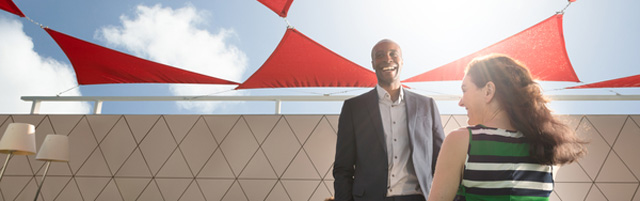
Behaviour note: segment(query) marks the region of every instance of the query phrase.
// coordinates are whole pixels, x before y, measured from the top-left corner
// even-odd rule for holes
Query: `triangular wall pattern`
[[[40,197],[46,200],[241,200],[321,200],[334,195],[332,169],[337,133],[338,115],[0,115],[0,129],[5,129],[11,122],[30,123],[36,125],[39,136],[36,141],[41,144],[45,134],[51,132],[69,136],[71,153],[69,163],[52,163]],[[576,163],[563,166],[558,171],[555,188],[550,200],[627,200],[640,201],[640,160],[637,156],[637,144],[640,140],[640,116],[616,115],[564,115],[559,117],[580,135],[589,140],[588,155]],[[16,156],[11,160],[0,186],[0,200],[32,200],[44,169],[44,162],[34,160],[35,156]],[[466,125],[467,116],[463,115],[441,115],[444,130],[452,130]]]

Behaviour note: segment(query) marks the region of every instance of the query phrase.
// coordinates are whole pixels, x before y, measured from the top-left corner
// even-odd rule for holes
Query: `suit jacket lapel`
[[[406,91],[405,89],[404,94],[405,101],[407,112],[407,125],[409,138],[411,141],[412,145],[413,145],[413,141],[415,133],[416,115],[417,115],[416,110],[417,112],[417,102],[413,93]],[[411,146],[412,150],[413,146]]]
[[[387,149],[385,139],[384,132],[379,105],[379,98],[376,90],[375,88],[366,95],[369,96],[365,99],[370,101],[367,102],[367,108],[369,112],[369,118],[371,119],[375,132],[375,136],[376,136],[378,140],[384,148],[385,152],[387,152]]]

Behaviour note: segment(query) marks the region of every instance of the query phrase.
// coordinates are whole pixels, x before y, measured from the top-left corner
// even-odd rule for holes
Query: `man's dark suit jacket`
[[[355,200],[382,201],[386,197],[388,178],[388,165],[385,138],[379,106],[379,98],[375,89],[345,101],[339,119],[335,161],[333,170],[335,195],[335,201]],[[444,133],[439,113],[433,99],[404,89],[404,101],[406,101],[408,131],[411,147],[411,156],[421,189],[426,199],[430,189],[437,157],[444,138]]]

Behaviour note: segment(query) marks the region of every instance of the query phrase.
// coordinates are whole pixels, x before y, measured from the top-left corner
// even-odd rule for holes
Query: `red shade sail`
[[[568,87],[567,89],[590,88],[617,88],[636,87],[640,87],[640,74],[637,75],[609,80],[594,83],[583,85],[576,86],[572,87]]]
[[[563,14],[557,14],[523,31],[479,51],[447,64],[424,73],[402,81],[406,82],[437,81],[454,80],[462,80],[464,76],[464,71],[468,63],[475,57],[487,55],[493,53],[500,53],[508,55],[524,63],[536,79],[548,81],[568,81],[579,82],[579,81],[567,55],[563,34],[562,21]]]
[[[12,0],[0,0],[0,9],[4,10],[13,14],[17,15],[21,17],[25,17],[25,16],[22,12],[15,4]]]
[[[372,87],[376,85],[377,81],[375,73],[346,59],[332,51],[312,40],[295,29],[292,28],[287,30],[281,41],[272,54],[257,71],[236,89],[261,88],[311,87]]]
[[[289,9],[293,1],[294,0],[257,0],[261,3],[273,11],[281,17],[286,17]]]
[[[224,80],[180,69],[170,66],[146,60],[93,44],[47,28],[44,28],[47,32],[58,44],[68,57],[74,68],[79,85],[102,84],[127,83],[180,83],[203,84],[240,84],[235,82]]]

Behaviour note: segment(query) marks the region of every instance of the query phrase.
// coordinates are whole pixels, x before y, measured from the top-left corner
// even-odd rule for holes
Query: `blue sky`
[[[254,0],[204,0],[182,1],[140,0],[84,1],[79,0],[47,1],[14,0],[19,8],[30,18],[57,31],[100,45],[150,60],[241,83],[258,69],[273,51],[286,31],[286,22],[266,7]],[[398,42],[403,49],[405,65],[402,74],[403,79],[422,73],[465,56],[521,31],[551,16],[566,6],[568,1],[558,0],[523,1],[519,0],[455,1],[325,0],[321,1],[295,0],[291,6],[287,19],[291,25],[310,38],[361,66],[370,69],[370,48],[380,39],[389,38]],[[365,92],[369,89],[329,88],[257,89],[234,91],[228,86],[147,84],[124,84],[77,86],[71,65],[59,46],[38,26],[26,19],[0,11],[0,91],[4,92],[0,104],[0,114],[29,113],[30,103],[20,100],[20,96],[52,96],[71,88],[61,96],[142,96],[203,95],[316,95],[326,93],[341,95],[353,95]],[[565,10],[564,23],[565,40],[569,57],[579,78],[585,83],[589,83],[640,74],[640,69],[635,59],[640,53],[640,2],[630,0],[612,1],[578,0]],[[103,107],[103,114],[270,114],[274,112],[274,102],[106,102]],[[562,114],[640,114],[639,101],[558,101],[551,103],[551,109]],[[342,102],[285,103],[282,109],[284,114],[338,114]],[[578,85],[570,82],[542,82],[546,94],[640,94],[640,89],[592,89],[556,90],[564,87]],[[458,81],[407,84],[424,95],[442,94],[461,95]],[[43,113],[87,113],[92,105],[85,103],[47,103],[42,106]],[[457,101],[438,101],[442,114],[465,114],[464,109],[457,107]]]

